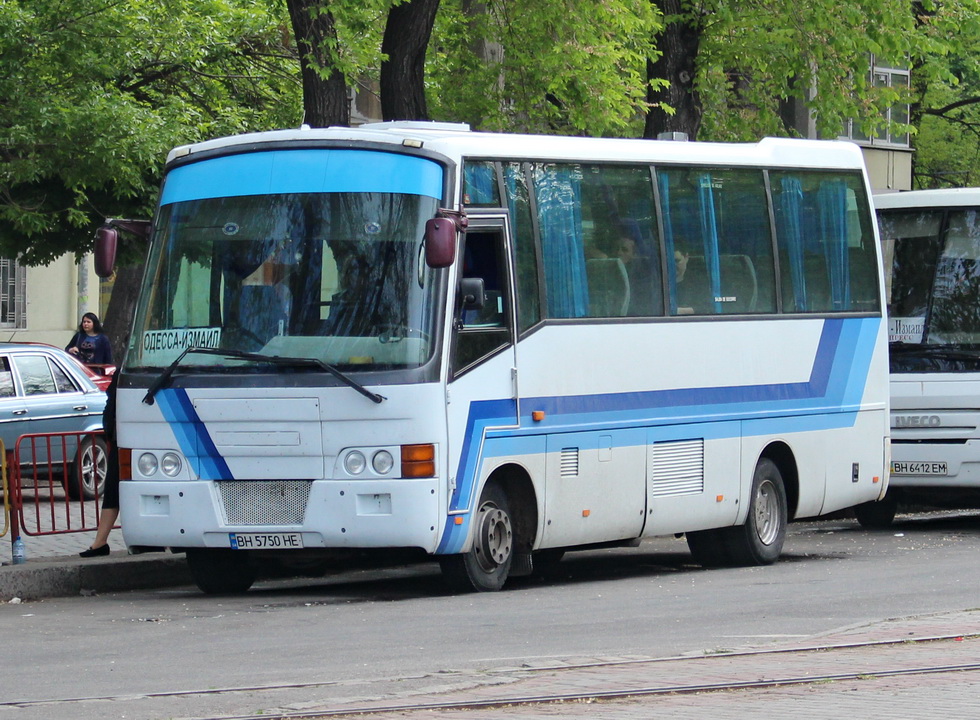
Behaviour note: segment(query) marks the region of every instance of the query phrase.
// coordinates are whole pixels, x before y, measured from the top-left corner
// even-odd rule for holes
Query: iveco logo
[[[896,415],[894,418],[894,427],[902,428],[915,427],[940,427],[942,424],[940,417],[935,415]]]

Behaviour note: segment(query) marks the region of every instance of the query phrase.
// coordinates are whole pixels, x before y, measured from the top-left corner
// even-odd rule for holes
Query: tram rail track
[[[329,708],[296,710],[270,709],[254,714],[199,716],[193,720],[312,720],[318,718],[367,717],[398,713],[452,710],[456,711],[581,702],[610,701],[657,696],[775,688],[780,687],[867,679],[936,674],[980,672],[980,656],[977,662],[938,663],[879,669],[870,672],[866,669],[830,673],[806,674],[792,673],[749,680],[732,680],[716,682],[666,683],[638,683],[607,690],[594,688],[573,692],[522,692],[516,687],[509,693],[506,688],[492,697],[478,698],[434,699],[435,693],[420,693],[418,699],[392,702],[364,702]],[[753,656],[774,656],[917,645],[947,641],[967,641],[980,639],[980,633],[841,643],[830,643],[784,648],[710,653],[702,655],[661,658],[623,659],[515,668],[508,673],[520,678],[513,683],[519,687],[522,681],[549,673],[610,669],[619,666],[654,666],[660,663],[749,658]],[[342,681],[288,683],[150,692],[137,692],[114,695],[13,700],[0,702],[0,708],[56,707],[62,716],[73,705],[81,703],[112,702],[140,699],[188,698],[192,696],[250,694],[344,685]],[[452,696],[453,690],[440,694]]]

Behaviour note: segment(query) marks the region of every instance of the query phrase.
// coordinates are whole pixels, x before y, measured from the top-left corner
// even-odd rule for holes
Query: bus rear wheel
[[[210,548],[187,548],[186,555],[191,577],[202,592],[214,595],[225,595],[245,593],[255,581],[256,573],[249,560],[247,553],[230,549]]]
[[[773,461],[762,457],[757,465],[754,474],[748,515],[745,524],[726,529],[725,547],[732,563],[736,565],[766,565],[775,562],[781,554],[788,523],[788,512],[785,488],[780,471]]]
[[[492,483],[485,486],[475,518],[476,525],[472,547],[467,553],[440,557],[441,570],[451,588],[458,592],[482,591],[499,591],[506,582],[513,559],[514,535],[508,500],[505,492],[498,484]]]

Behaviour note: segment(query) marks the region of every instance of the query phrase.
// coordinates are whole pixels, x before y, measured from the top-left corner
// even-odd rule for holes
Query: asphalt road
[[[849,519],[792,525],[782,560],[771,567],[703,570],[691,562],[684,540],[665,538],[644,542],[640,548],[569,553],[552,575],[514,580],[503,593],[448,595],[435,564],[345,571],[316,579],[259,582],[247,595],[233,598],[204,596],[193,587],[48,600],[0,607],[0,629],[5,655],[0,697],[0,719],[197,717],[256,713],[271,708],[301,708],[313,703],[404,694],[467,682],[484,669],[593,658],[656,657],[719,651],[804,638],[882,619],[980,608],[980,577],[975,560],[980,546],[980,513],[903,515],[889,531],[866,531]]]

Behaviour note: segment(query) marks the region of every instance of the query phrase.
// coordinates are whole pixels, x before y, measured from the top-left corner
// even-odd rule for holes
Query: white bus
[[[899,504],[941,507],[980,507],[980,188],[913,191],[875,196],[885,263],[890,342],[892,459],[890,489],[884,501],[861,508],[857,517],[866,525],[885,526],[891,522]]]
[[[445,576],[456,589],[492,590],[573,548],[637,543],[643,537],[685,533],[694,556],[704,564],[768,564],[778,559],[789,520],[836,511],[884,496],[888,447],[887,350],[879,246],[862,156],[853,144],[772,139],[745,145],[485,134],[455,124],[383,123],[358,128],[298,129],[225,138],[178,148],[170,152],[130,346],[122,367],[118,397],[123,532],[130,547],[183,550],[197,584],[206,592],[244,591],[254,582],[256,561],[268,559],[298,566],[344,549],[415,548],[437,557]],[[114,234],[101,232],[100,256]]]

